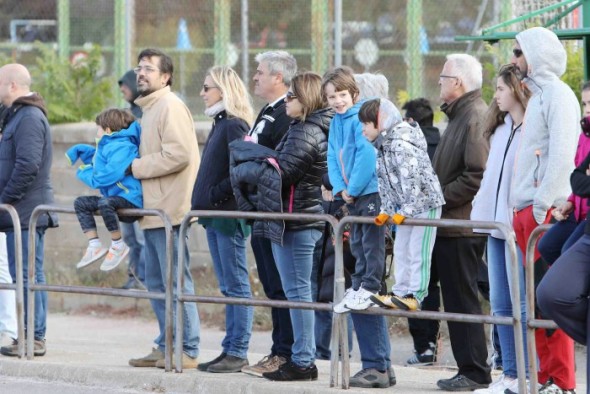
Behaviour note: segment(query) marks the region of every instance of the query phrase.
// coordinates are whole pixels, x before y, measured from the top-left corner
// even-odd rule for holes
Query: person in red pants
[[[518,244],[526,260],[526,246],[531,232],[539,225],[550,220],[552,207],[558,206],[566,200],[571,191],[568,180],[573,167],[580,120],[579,107],[575,94],[560,78],[566,68],[567,55],[557,36],[546,28],[536,27],[517,34],[511,62],[519,68],[524,82],[532,93],[523,121],[521,140],[516,154],[510,200],[514,210],[513,224]],[[574,343],[562,330],[536,329],[535,334],[537,351],[540,362],[538,380],[543,386],[539,393],[566,393],[575,388]],[[536,279],[540,280],[548,265],[541,259],[539,251],[535,247],[534,258]]]

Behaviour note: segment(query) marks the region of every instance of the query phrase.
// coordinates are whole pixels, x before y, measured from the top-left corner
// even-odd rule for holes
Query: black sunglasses
[[[286,93],[285,100],[287,102],[289,102],[295,99],[297,99],[297,95],[289,91]]]
[[[209,86],[204,84],[203,86],[203,90],[206,94],[210,89],[219,89],[219,87],[213,86]]]
[[[520,49],[516,49],[516,48],[512,50],[514,57],[518,58],[522,56],[523,55],[523,51]]]

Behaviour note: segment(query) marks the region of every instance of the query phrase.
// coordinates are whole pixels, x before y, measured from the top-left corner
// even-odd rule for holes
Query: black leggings
[[[120,231],[117,209],[121,209],[138,208],[133,204],[124,198],[117,196],[108,197],[96,196],[80,196],[74,202],[74,207],[77,217],[82,229],[85,233],[92,230],[96,230],[96,222],[93,214],[98,210],[103,218],[105,225],[109,232]],[[137,217],[123,217],[122,221],[127,222],[131,219],[136,221]]]

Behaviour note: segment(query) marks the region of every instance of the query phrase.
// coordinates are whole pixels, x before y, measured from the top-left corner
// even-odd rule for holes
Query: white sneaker
[[[504,393],[507,394],[518,394],[520,393],[518,383],[518,379],[514,379],[511,383],[506,389]],[[530,382],[527,378],[526,382],[527,390],[526,388],[526,394],[530,394]],[[537,390],[540,394],[543,391],[539,391],[543,387],[539,384],[537,386]],[[567,394],[568,391],[563,392]]]
[[[355,293],[353,298],[345,303],[345,307],[351,310],[364,310],[370,307],[375,303],[371,300],[371,296],[375,296],[375,294],[361,287]]]
[[[333,306],[333,311],[336,313],[345,313],[349,311],[349,308],[345,307],[347,302],[352,302],[353,298],[354,298],[357,291],[356,291],[351,287],[346,290],[343,299],[337,304]]]
[[[499,378],[490,384],[487,388],[475,390],[473,394],[504,394],[507,389],[514,388],[518,389],[518,381],[517,379],[506,377],[503,373]]]
[[[89,244],[84,255],[80,261],[76,266],[79,269],[87,266],[97,261],[101,258],[107,254],[108,250],[101,245],[97,246],[90,246]]]
[[[100,270],[104,271],[108,271],[113,269],[117,267],[127,256],[130,250],[128,246],[124,243],[122,243],[122,246],[118,248],[112,246],[109,248],[107,256],[101,265]]]

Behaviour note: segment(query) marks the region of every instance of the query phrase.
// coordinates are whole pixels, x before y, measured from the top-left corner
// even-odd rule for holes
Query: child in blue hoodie
[[[328,173],[334,196],[342,198],[346,202],[350,215],[375,217],[379,214],[380,204],[376,171],[376,151],[362,134],[362,125],[359,120],[358,113],[362,102],[358,102],[359,90],[351,71],[346,68],[336,68],[324,76],[323,90],[329,105],[336,113],[330,125],[328,143]],[[370,297],[378,293],[380,289],[385,265],[385,228],[367,224],[352,224],[350,238],[351,251],[356,259],[355,271],[352,277],[352,287],[346,290],[343,300],[334,306],[334,311],[338,313],[366,309],[373,304]]]
[[[74,202],[75,211],[81,226],[89,241],[88,248],[76,268],[82,268],[107,255],[100,267],[101,271],[108,271],[113,269],[127,257],[130,248],[122,241],[117,213],[117,209],[143,208],[141,182],[125,171],[137,156],[140,139],[140,126],[129,110],[107,109],[96,116],[97,132],[96,148],[90,145],[79,144],[72,147],[66,152],[66,156],[72,166],[79,158],[83,163],[77,170],[77,177],[90,187],[100,191],[101,196],[79,196]],[[112,242],[108,250],[103,247],[98,237],[94,215],[98,209],[111,236]],[[121,221],[134,221],[136,217],[122,217]]]

